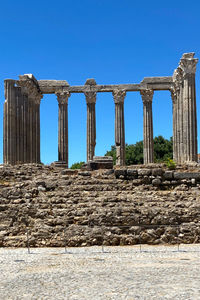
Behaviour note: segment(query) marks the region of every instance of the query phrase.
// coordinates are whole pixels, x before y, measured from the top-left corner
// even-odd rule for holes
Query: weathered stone
[[[47,189],[43,186],[38,186],[38,191],[45,192],[46,190]]]
[[[158,178],[156,178],[152,180],[152,184],[156,186],[159,186],[161,184],[161,180]]]
[[[196,184],[196,180],[197,179],[193,178],[192,177],[191,182],[194,186]]]
[[[147,176],[151,175],[151,170],[149,169],[138,169],[138,175],[141,176],[147,175]]]
[[[115,104],[115,135],[116,155],[116,165],[121,166],[125,165],[125,136],[124,117],[124,101],[126,94],[127,93],[123,90],[121,90],[115,89],[117,90],[113,90],[113,96]]]
[[[172,180],[173,178],[173,176],[174,172],[172,171],[165,171],[163,175],[164,177],[164,179],[168,180]]]
[[[80,171],[79,170],[78,175],[85,176],[91,176],[91,173],[87,171]]]
[[[9,185],[3,186],[0,191],[0,238],[1,246],[26,246],[26,226],[29,227],[31,246],[62,246],[66,244],[70,246],[79,246],[84,243],[90,245],[106,243],[110,245],[115,244],[131,244],[142,242],[156,244],[165,242],[170,243],[176,243],[175,229],[177,225],[183,236],[178,237],[184,242],[194,240],[199,241],[199,210],[200,206],[197,186],[192,184],[192,179],[184,179],[187,184],[181,184],[182,180],[168,180],[165,186],[159,183],[161,176],[141,175],[139,179],[129,179],[127,169],[123,168],[121,174],[121,179],[114,178],[114,176],[105,176],[105,172],[100,171],[88,172],[91,176],[83,176],[78,173],[72,176],[66,175],[61,175],[62,170],[55,167],[41,166],[12,168],[12,172],[7,169],[6,174],[10,174],[7,178]],[[28,175],[31,169],[31,181],[23,182],[21,178]],[[48,188],[48,184],[55,183],[55,189]],[[0,182],[4,177],[4,172],[0,172]],[[152,178],[158,183],[152,187]],[[174,189],[173,181],[178,188]],[[37,194],[37,186],[40,190]]]
[[[116,169],[115,172],[115,177],[117,178],[121,177],[119,176],[126,177],[127,175],[127,169]]]
[[[154,93],[153,89],[141,89],[140,93],[142,97],[143,105],[143,136],[144,142],[143,140],[144,145],[143,149],[144,163],[145,164],[153,163],[153,124],[152,111],[152,107],[153,93]]]
[[[174,179],[190,179],[195,178],[196,180],[200,180],[200,172],[196,173],[194,173],[186,172],[188,173],[184,172],[185,173],[181,172],[183,173],[174,172]]]
[[[56,93],[59,106],[59,115],[58,134],[58,161],[60,161],[65,162],[67,167],[68,167],[68,98],[70,97],[70,93],[66,90],[58,90]]]
[[[76,175],[78,172],[78,170],[68,169],[63,169],[65,170],[61,170],[61,174],[64,175]]]
[[[134,178],[137,178],[138,174],[137,170],[135,169],[127,169],[127,175]]]
[[[154,168],[156,169],[152,169],[152,176],[162,176],[163,174],[163,170],[160,168]]]
[[[56,161],[51,164],[51,165],[55,167],[62,168],[67,168],[68,166],[66,162],[67,161]]]
[[[88,163],[82,167],[85,169],[91,170],[108,169],[113,169],[113,158],[109,156],[108,157],[104,156],[100,157],[101,156],[94,156],[93,159],[94,160],[88,161]]]
[[[97,93],[89,91],[91,92],[85,92],[86,101],[87,105],[87,162],[93,159],[94,154],[95,156],[96,137],[96,114],[95,110],[96,100],[96,94]],[[88,80],[87,80],[85,84],[88,85],[88,84],[91,85],[96,84],[94,80],[92,79]]]

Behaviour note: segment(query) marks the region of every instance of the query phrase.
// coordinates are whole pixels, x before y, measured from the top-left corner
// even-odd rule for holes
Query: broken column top
[[[195,53],[193,52],[189,52],[191,53],[185,53],[182,55],[182,59],[189,59],[194,58]]]
[[[96,83],[95,79],[91,78],[92,79],[87,79],[85,83],[85,85],[96,85]]]

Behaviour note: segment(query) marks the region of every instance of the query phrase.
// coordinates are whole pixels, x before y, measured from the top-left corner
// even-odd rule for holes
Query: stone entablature
[[[151,77],[145,78],[138,84],[128,84],[98,85],[94,79],[87,79],[86,83],[82,86],[70,86],[68,82],[63,80],[36,80],[32,74],[19,75],[19,80],[5,79],[5,86],[4,121],[4,164],[32,163],[40,163],[40,102],[44,94],[50,94],[54,93],[57,97],[59,109],[58,160],[64,162],[68,165],[68,98],[74,93],[84,93],[87,106],[87,161],[92,160],[95,154],[96,138],[96,114],[95,109],[98,92],[112,92],[113,97],[115,104],[115,138],[117,161],[117,165],[125,165],[125,136],[124,105],[125,97],[127,92],[140,92],[143,103],[143,122],[144,144],[144,164],[153,163],[153,125],[152,104],[154,91],[161,90],[170,90],[173,104],[173,152],[174,160],[178,163],[197,161],[197,127],[196,104],[195,75],[198,59],[194,57],[194,52],[183,54],[178,67],[174,72],[173,76],[163,77]]]
[[[83,93],[88,91],[101,92],[112,92],[116,89],[121,90],[128,92],[140,91],[140,89],[147,88],[149,88],[155,90],[169,90],[170,86],[173,84],[173,80],[172,76],[168,76],[170,77],[148,77],[144,78],[140,84],[124,84],[102,85],[91,85],[87,83],[89,79],[87,80],[85,85],[81,86],[69,86],[68,82],[67,81],[47,80],[38,80],[38,84],[42,93],[45,94],[54,94],[58,88],[67,88],[68,91],[72,93]]]

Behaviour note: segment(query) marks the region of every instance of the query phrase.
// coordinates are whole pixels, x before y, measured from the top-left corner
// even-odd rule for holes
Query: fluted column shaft
[[[33,153],[34,146],[33,145],[33,138],[34,134],[33,132],[33,128],[34,116],[33,118],[34,112],[34,106],[33,108],[34,104],[33,102],[34,100],[32,98],[28,97],[29,103],[28,111],[29,117],[29,135],[28,133],[29,141],[29,145],[28,149],[30,154],[30,163],[33,163],[34,162],[33,157],[34,156]]]
[[[184,54],[180,62],[179,67],[183,73],[183,79],[182,104],[182,112],[181,110],[183,121],[183,144],[182,155],[184,162],[197,161],[197,124],[196,101],[195,77],[196,65],[199,59],[193,58],[195,53],[191,53],[187,54]]]
[[[173,158],[176,163],[181,163],[184,161],[183,152],[184,147],[183,140],[183,135],[184,137],[183,130],[183,113],[182,92],[182,84],[183,86],[182,77],[182,70],[178,67],[174,72],[173,77],[174,85],[170,88],[173,105]]]
[[[173,160],[176,161],[177,161],[177,102],[175,98],[173,100],[173,109],[172,107],[173,113]]]
[[[40,102],[43,96],[40,90],[36,80],[32,75],[27,74],[20,76],[20,80],[17,83],[19,87],[19,91],[21,91],[20,97],[21,101],[20,112],[19,132],[20,140],[20,161],[26,163],[40,163]]]
[[[143,154],[144,164],[154,163],[154,156],[153,137],[153,127],[152,108],[153,90],[149,89],[145,89],[140,91],[142,97],[143,105]]]
[[[5,80],[4,86],[5,88],[5,93],[4,114],[4,163],[7,164],[15,164],[16,162],[16,100],[16,93],[15,80],[9,80]]]
[[[23,151],[22,149],[23,157],[23,162],[25,163],[30,162],[30,151],[28,150],[29,144],[29,119],[28,102],[28,96],[27,94],[23,94],[23,114],[22,112],[23,118],[23,137],[24,135],[23,142]]]
[[[95,155],[96,137],[96,114],[95,110],[96,102],[96,93],[94,92],[85,92],[86,101],[87,105],[87,161],[92,160],[94,155]]]
[[[29,130],[30,144],[29,142],[30,148],[30,162],[33,163],[40,163],[40,117],[39,110],[40,112],[39,105],[36,95],[36,97],[32,98],[33,97],[29,97],[29,121],[30,121]]]
[[[64,161],[67,165],[68,168],[68,98],[70,97],[70,93],[66,91],[62,91],[60,92],[56,92],[57,97],[59,106],[59,112],[58,131],[58,160],[60,161]]]
[[[176,163],[178,159],[178,150],[177,137],[178,139],[177,132],[178,127],[177,124],[178,119],[177,114],[177,93],[174,86],[170,89],[171,93],[172,103],[173,122],[173,159]]]
[[[3,160],[6,165],[8,162],[8,104],[7,99],[4,103],[4,112],[3,129]]]
[[[114,90],[113,92],[113,96],[115,104],[115,135],[116,155],[116,165],[123,166],[121,165],[125,165],[125,133],[124,114],[124,101],[126,94],[127,93],[123,90]]]
[[[35,159],[37,163],[40,163],[40,104],[41,98],[39,95],[35,100],[35,131],[36,141],[35,150],[36,148],[35,153]]]

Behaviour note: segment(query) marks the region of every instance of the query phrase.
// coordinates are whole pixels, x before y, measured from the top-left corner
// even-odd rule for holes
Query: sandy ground
[[[112,247],[105,247],[103,252],[101,247],[69,248],[66,249],[62,248],[41,248],[31,249],[30,255],[25,248],[14,249],[0,248],[0,299],[75,299],[79,300],[86,299],[126,299],[130,300],[141,299],[181,299],[185,300],[189,299],[196,300],[200,299],[200,244],[194,245],[180,245],[179,252],[177,246],[142,246],[140,252],[140,246]]]

